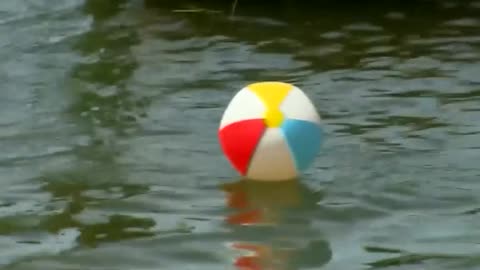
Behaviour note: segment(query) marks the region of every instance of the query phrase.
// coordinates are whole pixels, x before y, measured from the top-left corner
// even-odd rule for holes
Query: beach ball
[[[295,179],[313,163],[320,149],[322,138],[321,118],[312,102],[302,90],[292,84],[281,82],[258,82],[246,86],[233,96],[223,114],[218,131],[218,136],[221,149],[232,166],[240,175],[248,179],[273,181]]]

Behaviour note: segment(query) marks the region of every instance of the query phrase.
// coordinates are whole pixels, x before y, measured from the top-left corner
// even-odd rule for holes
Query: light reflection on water
[[[257,183],[241,180],[224,185],[222,189],[226,191],[227,204],[234,212],[226,217],[226,222],[234,227],[238,235],[229,246],[239,254],[234,260],[233,264],[239,269],[300,269],[306,267],[319,267],[330,261],[331,251],[328,243],[319,232],[311,229],[310,219],[311,209],[315,207],[315,203],[312,199],[319,196],[314,194],[298,181],[290,181],[279,183]],[[259,234],[256,230],[261,230]]]

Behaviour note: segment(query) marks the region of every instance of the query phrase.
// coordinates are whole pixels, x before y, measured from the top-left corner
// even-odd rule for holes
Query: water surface
[[[479,194],[480,121],[480,2],[474,1],[339,2],[327,1],[317,5],[238,1],[233,14],[230,3],[178,2],[166,4],[159,1],[20,0],[0,2],[0,180],[3,188],[0,192],[0,263],[3,269],[242,269],[478,269],[480,265]],[[216,133],[222,112],[232,96],[244,85],[265,79],[293,82],[310,96],[320,112],[327,135],[321,155],[300,181],[275,184],[245,183],[239,179],[219,150]]]

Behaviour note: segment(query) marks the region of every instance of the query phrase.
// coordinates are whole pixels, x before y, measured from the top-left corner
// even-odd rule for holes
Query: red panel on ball
[[[248,169],[249,163],[258,143],[266,128],[263,119],[249,119],[235,122],[224,127],[219,131],[219,140],[223,151],[234,167],[243,175],[245,175]]]

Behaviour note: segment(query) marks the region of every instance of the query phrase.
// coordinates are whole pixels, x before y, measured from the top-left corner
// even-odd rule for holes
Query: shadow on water
[[[348,0],[336,1],[332,0],[316,1],[280,1],[276,0],[258,1],[237,1],[235,11],[232,15],[232,4],[236,1],[224,1],[208,0],[204,1],[192,0],[168,1],[144,0],[146,7],[164,14],[174,14],[179,18],[190,22],[195,32],[195,36],[227,36],[243,42],[253,43],[260,42],[262,51],[282,51],[292,53],[301,60],[311,61],[315,68],[323,70],[335,67],[335,63],[340,67],[350,67],[361,59],[365,51],[375,42],[386,46],[400,44],[415,35],[424,35],[428,38],[435,28],[443,25],[447,21],[469,16],[474,17],[478,16],[478,10],[472,9],[470,5],[473,1],[463,1],[447,7],[446,1],[436,0],[400,0],[380,1],[376,0],[362,1]],[[317,60],[301,51],[312,45],[322,45],[319,49],[325,48],[325,52]],[[395,50],[382,53],[391,56],[408,57],[412,55]],[[342,44],[333,55],[329,55],[333,44]],[[425,51],[417,50],[411,54],[424,55]],[[349,57],[341,62],[340,56]],[[474,34],[475,30],[463,30]]]
[[[145,115],[145,108],[148,104],[148,100],[136,96],[127,88],[126,83],[138,66],[137,62],[131,52],[131,47],[137,45],[140,41],[135,29],[126,23],[116,23],[111,25],[104,21],[112,17],[121,10],[126,1],[102,1],[99,6],[96,1],[87,1],[85,5],[85,12],[94,18],[92,29],[80,37],[74,48],[85,58],[84,62],[77,64],[71,73],[72,80],[79,82],[74,89],[76,100],[71,109],[72,117],[84,119],[92,129],[104,127],[112,131],[117,135],[122,135],[130,128],[135,126],[137,118]]]
[[[239,255],[234,258],[233,263],[236,268],[241,270],[266,269],[298,269],[319,267],[328,263],[333,255],[328,242],[318,231],[312,230],[310,222],[316,203],[322,199],[323,194],[314,192],[297,180],[281,182],[259,182],[242,179],[237,181],[223,185],[222,189],[226,196],[226,203],[230,210],[225,220],[232,230],[233,235],[229,247]]]
[[[145,188],[140,185],[115,183],[116,181],[121,180],[120,176],[115,177],[110,173],[102,173],[98,168],[93,171],[82,170],[76,171],[59,172],[43,176],[42,180],[46,183],[43,187],[43,190],[52,194],[53,202],[64,202],[64,208],[47,217],[39,224],[49,232],[55,234],[67,228],[77,228],[80,234],[77,240],[79,244],[83,246],[94,247],[104,242],[124,240],[132,238],[152,236],[154,234],[148,230],[155,225],[153,219],[136,217],[123,214],[108,214],[102,215],[96,219],[92,216],[87,215],[82,218],[83,211],[88,211],[105,201],[112,201],[125,199],[145,192]],[[102,178],[102,183],[91,182]]]
[[[129,184],[125,170],[116,161],[117,157],[122,151],[117,144],[118,138],[126,135],[136,125],[136,117],[144,116],[144,108],[149,104],[143,99],[137,97],[127,89],[126,82],[138,65],[129,49],[139,42],[135,31],[127,25],[121,24],[108,25],[108,21],[120,12],[127,1],[104,1],[86,0],[83,11],[94,19],[91,30],[81,35],[73,47],[85,59],[76,65],[71,72],[73,102],[68,112],[69,117],[82,127],[89,142],[75,149],[76,161],[72,168],[48,173],[38,179],[43,183],[43,190],[51,194],[54,205],[65,205],[44,219],[39,226],[54,234],[68,228],[75,228],[79,230],[78,243],[82,246],[94,247],[102,243],[154,235],[148,230],[156,224],[152,219],[131,216],[127,214],[113,213],[109,211],[103,212],[102,205],[105,201],[110,203],[146,192],[148,188],[140,184]],[[96,219],[90,212],[97,208],[101,215]]]

